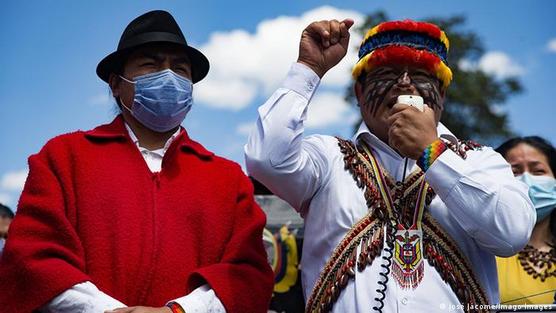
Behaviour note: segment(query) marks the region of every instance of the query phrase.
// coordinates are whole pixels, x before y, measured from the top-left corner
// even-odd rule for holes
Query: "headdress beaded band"
[[[353,78],[358,79],[361,74],[370,72],[377,67],[393,64],[419,66],[437,77],[442,83],[443,89],[449,85],[452,78],[452,72],[448,66],[447,55],[449,48],[449,40],[443,31],[434,24],[409,20],[402,20],[382,23],[370,29],[365,36],[361,44],[359,52],[359,59],[352,71]]]

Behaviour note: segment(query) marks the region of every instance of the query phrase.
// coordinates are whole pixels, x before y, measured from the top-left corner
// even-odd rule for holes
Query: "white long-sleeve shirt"
[[[302,281],[305,297],[309,296],[324,266],[336,247],[351,227],[367,214],[368,210],[362,190],[356,185],[352,176],[344,167],[344,160],[335,137],[316,135],[304,137],[304,123],[309,103],[319,83],[319,77],[306,66],[295,63],[283,84],[258,110],[259,118],[245,148],[246,167],[249,173],[294,207],[306,219],[302,261]],[[499,301],[495,255],[508,256],[517,253],[527,242],[535,223],[535,212],[527,194],[527,186],[514,179],[511,169],[501,156],[486,146],[483,150],[469,151],[465,160],[450,150],[445,151],[426,172],[425,179],[437,194],[428,209],[432,215],[459,246],[470,262],[476,276],[486,292],[489,302],[493,304]],[[424,262],[425,270],[423,279],[416,289],[401,289],[391,276],[388,280],[384,312],[444,312],[450,309],[461,311],[457,297],[432,266]],[[378,304],[374,299],[378,295],[382,258],[377,256],[374,262],[347,284],[334,305],[333,312],[368,312]],[[402,180],[405,159],[369,131],[363,122],[352,141],[365,140],[383,167],[398,181]],[[453,136],[441,123],[438,128],[439,135]],[[413,160],[408,160],[407,174],[418,168]]]
[[[56,297],[47,304],[41,308],[40,312],[51,313],[71,313],[75,312],[90,313],[102,313],[106,310],[111,310],[122,307],[126,307],[126,305],[101,291],[91,282],[87,281],[73,286]],[[213,290],[206,284],[199,287],[189,294],[183,297],[168,302],[177,302],[187,313],[226,313],[225,308]],[[163,148],[152,151],[140,146],[137,138],[129,126],[125,124],[126,128],[131,139],[137,146],[149,168],[153,172],[160,172],[163,158],[173,140],[179,135],[180,128],[168,139]]]

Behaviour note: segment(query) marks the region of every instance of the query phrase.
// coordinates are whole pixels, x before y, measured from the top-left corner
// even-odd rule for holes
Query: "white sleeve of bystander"
[[[112,310],[117,308],[126,307],[126,305],[101,291],[91,282],[87,281],[82,283],[77,284],[68,289],[57,296],[47,304],[38,310],[44,313],[66,313],[81,312],[102,313],[107,310]]]

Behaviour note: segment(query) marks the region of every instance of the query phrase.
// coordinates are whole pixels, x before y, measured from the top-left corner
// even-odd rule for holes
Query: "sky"
[[[9,1],[3,1],[0,13],[0,134],[0,201],[15,209],[28,172],[27,157],[38,152],[50,138],[79,129],[86,130],[111,121],[117,113],[107,85],[96,76],[95,69],[101,59],[115,50],[122,31],[132,19],[150,10],[163,9],[172,13],[190,44],[205,53],[211,63],[210,73],[204,80],[194,85],[194,106],[183,124],[191,136],[213,152],[244,165],[243,146],[256,120],[258,107],[279,87],[290,66],[296,59],[301,31],[311,22],[316,20],[353,18],[360,25],[367,14],[383,9],[391,19],[446,17],[458,14],[467,18],[464,29],[478,33],[486,52],[479,60],[466,60],[465,66],[482,69],[498,78],[515,77],[521,81],[525,92],[509,99],[502,107],[509,115],[511,128],[520,135],[541,135],[556,145],[556,131],[554,124],[556,110],[554,73],[556,69],[556,1],[488,1],[478,0],[456,1],[315,1],[311,0],[253,1],[141,1],[135,0],[101,1]],[[343,100],[345,88],[349,83],[351,67],[356,59],[356,50],[362,37],[352,31],[350,52],[336,67],[326,74],[309,108],[306,133],[319,133],[351,137],[353,123],[357,118],[357,111]]]

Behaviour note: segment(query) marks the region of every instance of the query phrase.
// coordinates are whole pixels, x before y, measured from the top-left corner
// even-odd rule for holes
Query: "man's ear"
[[[438,104],[439,110],[435,110],[435,115],[436,123],[438,124],[440,121],[444,108],[444,104],[446,92],[446,90],[445,88],[441,88],[439,94],[439,102]]]
[[[444,105],[446,93],[446,88],[441,88],[440,91],[440,104],[439,104],[441,108],[444,108]]]
[[[121,78],[116,75],[117,74],[111,73],[109,76],[109,80],[108,82],[112,92],[112,95],[116,98],[120,97],[119,96],[119,87],[121,82]]]
[[[364,99],[362,99],[363,95],[363,87],[359,80],[356,80],[353,87],[354,88],[354,92],[357,100],[357,105],[360,106],[364,101]]]

